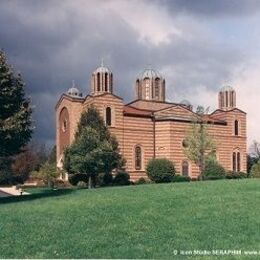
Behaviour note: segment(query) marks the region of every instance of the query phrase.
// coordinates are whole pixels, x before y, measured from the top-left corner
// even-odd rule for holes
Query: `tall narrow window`
[[[230,106],[228,104],[228,91],[225,92],[226,102],[226,107]]]
[[[100,91],[100,74],[98,71],[97,76],[97,90]]]
[[[149,78],[145,78],[144,80],[145,90],[145,99],[150,99],[150,79]]]
[[[233,152],[232,159],[232,163],[233,167],[232,167],[234,172],[236,172],[236,154],[237,153]]]
[[[140,146],[136,146],[135,149],[135,168],[136,170],[140,170],[142,167],[142,153],[141,148]]]
[[[113,76],[111,72],[110,77],[110,89],[112,93],[113,81]]]
[[[108,91],[108,74],[106,71],[105,76],[105,91]]]
[[[187,161],[183,161],[182,164],[182,175],[185,176],[189,176],[189,165]]]
[[[237,155],[237,172],[240,172],[240,167],[241,169],[240,164],[241,164],[240,161],[240,152],[238,152]]]
[[[234,132],[237,137],[239,133],[239,125],[238,120],[235,120],[234,125]]]
[[[111,126],[111,120],[112,122],[111,117],[111,109],[112,108],[108,107],[106,109],[106,124],[107,126]]]
[[[155,98],[157,98],[158,100],[159,96],[159,88],[160,80],[161,79],[157,78],[155,80],[155,89],[154,90],[155,94]]]

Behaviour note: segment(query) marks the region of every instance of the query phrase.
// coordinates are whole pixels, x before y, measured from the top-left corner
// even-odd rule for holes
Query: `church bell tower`
[[[103,61],[101,62],[101,66],[96,69],[92,74],[91,81],[91,94],[94,95],[99,95],[105,93],[113,93],[113,76],[112,72],[108,67],[104,66]]]
[[[236,107],[236,93],[234,89],[232,87],[228,86],[225,86],[220,90],[219,95],[219,109],[227,111],[232,109]]]

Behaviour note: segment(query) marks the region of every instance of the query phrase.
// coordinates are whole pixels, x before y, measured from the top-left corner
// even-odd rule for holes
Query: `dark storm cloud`
[[[251,15],[260,12],[260,0],[155,0],[156,3],[165,5],[169,8],[175,13],[183,12],[192,14],[194,15],[209,16],[213,17],[218,16],[238,16]]]
[[[116,94],[122,96],[127,102],[134,98],[134,81],[136,77],[149,61],[158,71],[168,67],[172,68],[166,75],[169,97],[174,97],[173,93],[181,93],[201,85],[216,89],[223,80],[229,77],[233,67],[241,58],[237,49],[220,45],[210,38],[193,37],[188,41],[185,36],[179,38],[174,36],[170,37],[170,42],[157,45],[147,42],[139,41],[139,34],[120,15],[120,10],[116,12],[105,8],[102,1],[87,1],[88,5],[80,6],[82,2],[74,1],[6,1],[0,1],[0,45],[6,52],[10,62],[21,72],[25,80],[28,94],[32,96],[32,101],[35,106],[34,118],[36,127],[35,138],[39,140],[51,143],[54,139],[55,130],[54,107],[60,95],[70,87],[71,81],[75,80],[77,86],[85,95],[89,90],[90,76],[92,71],[100,64],[101,57],[104,57],[106,63],[114,72]],[[204,2],[202,1],[174,1],[175,5],[170,0],[168,4],[175,8],[183,9],[181,2],[186,2],[187,10],[192,9],[192,2]]]

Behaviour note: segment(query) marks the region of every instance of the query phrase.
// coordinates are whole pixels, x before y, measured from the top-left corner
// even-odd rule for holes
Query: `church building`
[[[172,102],[166,102],[166,82],[160,73],[152,69],[147,69],[135,80],[135,89],[136,99],[125,105],[122,98],[114,94],[113,75],[112,71],[102,64],[91,75],[90,93],[84,97],[74,85],[67,92],[62,94],[56,105],[56,132],[57,166],[62,168],[63,154],[64,148],[72,143],[82,111],[86,110],[91,106],[96,107],[103,118],[111,133],[115,135],[119,144],[120,151],[126,160],[126,171],[130,174],[131,180],[135,181],[142,177],[146,177],[145,169],[149,160],[153,158],[167,158],[173,162],[177,173],[194,179],[198,177],[199,169],[194,163],[188,160],[183,151],[184,139],[194,120],[197,115],[188,101],[178,103]],[[208,125],[208,133],[213,137],[216,147],[216,156],[219,163],[228,171],[246,171],[247,157],[246,113],[236,107],[236,91],[232,88],[226,85],[218,92],[218,108],[210,114],[203,115],[201,119]]]

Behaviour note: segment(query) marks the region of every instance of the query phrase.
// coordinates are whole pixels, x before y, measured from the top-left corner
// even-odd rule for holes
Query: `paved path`
[[[16,186],[11,186],[13,187],[0,187],[0,197],[13,196],[20,196],[21,194],[21,189],[17,189]],[[29,193],[23,191],[22,194],[23,195],[28,195]]]

